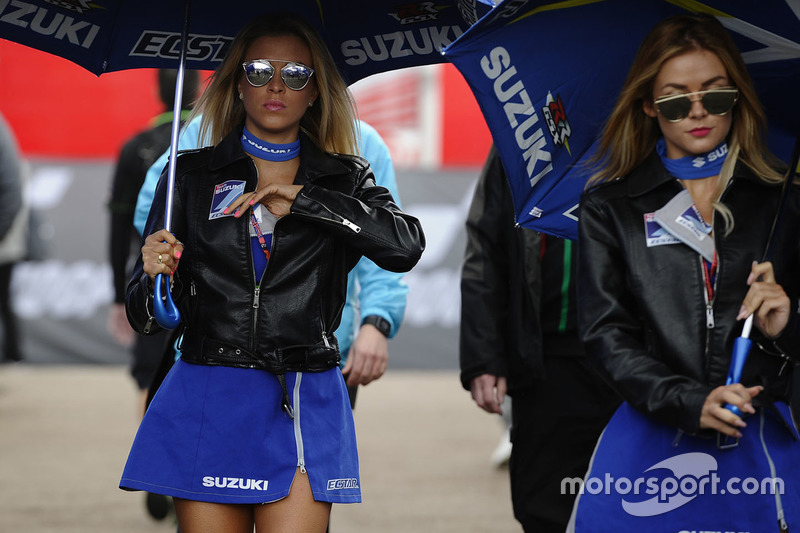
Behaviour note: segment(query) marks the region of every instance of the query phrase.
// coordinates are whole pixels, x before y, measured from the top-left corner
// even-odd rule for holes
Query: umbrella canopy
[[[800,3],[795,0],[761,0],[756,8],[751,0],[575,0],[555,2],[505,0],[444,50],[445,57],[459,69],[472,89],[486,119],[511,184],[517,220],[523,226],[570,239],[577,239],[578,202],[588,175],[588,160],[594,151],[601,127],[614,105],[641,40],[658,21],[669,15],[690,12],[713,13],[732,35],[742,51],[770,123],[770,148],[785,161],[790,157],[793,138],[800,135],[800,100],[793,95],[800,79]]]
[[[253,18],[269,13],[290,12],[300,16],[320,31],[344,79],[349,84],[374,73],[444,61],[441,51],[490,9],[491,0],[450,0],[424,1],[399,5],[393,0],[230,0],[222,3],[210,0],[187,0],[183,2],[156,0],[0,0],[0,34],[3,38],[66,58],[98,75],[106,72],[137,68],[178,68],[165,214],[165,229],[170,230],[176,154],[184,68],[214,70],[221,62],[238,31]],[[180,314],[160,273],[156,278],[154,313],[161,327],[172,329],[180,323]]]
[[[390,0],[229,0],[222,2],[207,0],[189,0],[189,36],[187,44],[186,68],[212,70],[219,64],[238,30],[250,20],[264,13],[282,11],[300,15],[316,27],[323,36],[346,81],[351,83],[375,73],[419,65],[442,62],[441,51],[491,8],[481,0],[440,0],[429,2],[404,3]],[[184,2],[156,0],[16,0],[12,2],[0,1],[0,37],[66,58],[96,74],[135,68],[176,68],[181,48],[181,37],[185,16]]]

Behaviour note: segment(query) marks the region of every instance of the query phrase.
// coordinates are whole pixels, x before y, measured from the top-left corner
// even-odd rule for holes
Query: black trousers
[[[11,262],[0,265],[0,313],[2,314],[3,338],[3,345],[2,360],[9,361],[20,361],[22,357],[19,346],[19,339],[17,319],[12,307],[10,288],[12,274],[15,263]]]
[[[600,377],[587,359],[579,357],[560,357],[545,359],[546,378],[533,387],[513,391],[511,439],[513,444],[509,465],[512,501],[515,518],[521,523],[526,533],[563,533],[569,520],[575,496],[561,493],[562,478],[583,477],[586,473],[597,439],[620,402],[618,396]]]

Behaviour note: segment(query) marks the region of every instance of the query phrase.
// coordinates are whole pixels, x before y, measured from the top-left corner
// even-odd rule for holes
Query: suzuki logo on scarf
[[[498,101],[502,103],[505,114],[509,124],[514,131],[514,135],[523,160],[527,162],[526,171],[532,187],[547,174],[553,170],[551,153],[545,149],[547,144],[542,127],[537,127],[539,118],[522,81],[518,77],[516,67],[512,64],[510,55],[504,47],[496,47],[490,51],[488,56],[483,56],[480,61],[483,72],[489,79],[494,80],[493,89]]]
[[[692,160],[692,165],[696,168],[700,168],[704,166],[708,163],[714,162],[718,159],[723,158],[727,155],[728,151],[728,147],[727,143],[724,143],[715,150],[708,153],[704,156],[699,156],[693,159]]]
[[[69,43],[86,48],[90,48],[100,30],[100,26],[83,21],[76,21],[73,17],[25,2],[19,1],[0,0],[0,22],[26,28],[40,35],[51,36],[62,41],[66,38]]]

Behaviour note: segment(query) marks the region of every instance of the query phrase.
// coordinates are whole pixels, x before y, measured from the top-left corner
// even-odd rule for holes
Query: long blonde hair
[[[216,144],[230,132],[244,122],[245,116],[244,104],[238,99],[237,86],[244,74],[241,67],[246,51],[255,40],[265,36],[296,36],[306,43],[310,51],[315,72],[312,80],[316,83],[319,95],[313,106],[308,108],[299,126],[319,147],[328,152],[356,154],[355,105],[351,94],[340,74],[324,42],[318,32],[300,17],[287,13],[271,13],[256,18],[243,27],[236,36],[221,64],[210,77],[208,87],[201,97],[195,109],[196,114],[202,113],[200,139],[210,139],[211,144]]]
[[[587,187],[628,174],[649,156],[661,134],[657,119],[644,114],[644,102],[652,102],[655,79],[666,61],[674,57],[696,50],[706,50],[715,54],[724,66],[732,85],[739,89],[739,99],[732,111],[732,124],[728,139],[729,151],[718,182],[715,197],[718,201],[730,180],[737,160],[748,166],[762,179],[769,182],[781,181],[781,177],[774,169],[776,158],[768,151],[763,137],[766,124],[766,120],[747,69],[739,51],[730,35],[716,18],[701,14],[686,14],[667,18],[658,23],[644,39],[633,62],[616,104],[602,132],[598,151],[592,163],[596,170],[587,183]],[[713,205],[724,217],[728,229],[732,228],[733,219],[729,210],[717,201]]]

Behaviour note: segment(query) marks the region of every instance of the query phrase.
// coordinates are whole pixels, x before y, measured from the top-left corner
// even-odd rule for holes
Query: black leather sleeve
[[[387,189],[376,185],[371,169],[367,168],[361,171],[353,196],[312,184],[305,185],[296,198],[291,209],[291,213],[316,220],[325,225],[326,230],[333,232],[382,268],[395,272],[407,272],[418,262],[425,247],[425,237],[419,220],[403,212],[397,205]]]
[[[513,210],[507,203],[508,188],[504,181],[506,177],[497,150],[493,147],[477,183],[466,223],[467,240],[461,276],[461,310],[459,354],[462,386],[469,390],[472,379],[481,375],[508,376],[508,345],[509,337],[506,333],[507,315],[509,311],[508,262],[510,260],[508,242],[513,233]]]

